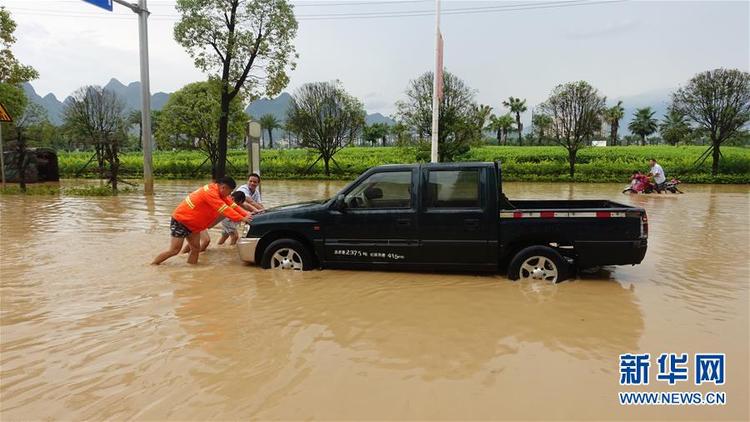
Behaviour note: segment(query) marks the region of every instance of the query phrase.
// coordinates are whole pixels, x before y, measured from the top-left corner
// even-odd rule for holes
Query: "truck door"
[[[423,167],[421,178],[423,191],[419,218],[422,262],[426,263],[459,265],[466,264],[487,264],[489,259],[488,244],[490,233],[489,213],[485,211],[488,201],[487,194],[482,187],[487,185],[486,174],[482,167],[440,168],[432,168],[428,165]]]
[[[418,262],[419,245],[417,233],[417,196],[411,186],[418,181],[418,172],[414,169],[385,169],[372,174],[350,189],[344,196],[345,208],[340,210],[329,209],[329,222],[324,229],[324,252],[326,261],[342,263],[383,263],[407,264]]]

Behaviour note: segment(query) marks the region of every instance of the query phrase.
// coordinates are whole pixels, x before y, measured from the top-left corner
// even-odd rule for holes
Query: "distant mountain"
[[[40,105],[47,111],[48,117],[53,124],[58,125],[62,124],[62,114],[64,106],[64,102],[59,101],[54,94],[50,93],[43,97],[37,94],[33,87],[30,83],[26,82],[21,85],[28,99],[32,102]]]
[[[137,110],[141,109],[141,82],[132,82],[126,86],[113,77],[104,87],[104,88],[114,92],[124,99],[126,106],[126,111]],[[161,110],[169,98],[169,94],[163,92],[151,93],[151,110]]]
[[[47,111],[49,119],[53,124],[58,125],[62,124],[63,118],[63,109],[70,96],[66,97],[63,101],[58,100],[54,94],[50,93],[43,97],[39,95],[30,83],[24,83],[22,87],[27,97],[30,101],[41,105]],[[124,101],[126,106],[126,112],[133,110],[141,110],[140,82],[133,82],[126,86],[116,79],[112,78],[103,88],[116,92]],[[165,104],[169,97],[169,93],[158,92],[151,95],[151,106],[152,110],[160,110]]]
[[[262,98],[252,102],[248,106],[245,111],[256,120],[259,120],[263,115],[270,114],[277,118],[280,121],[285,121],[287,112],[292,100],[292,96],[286,92],[282,92],[279,96],[273,99],[268,99]]]
[[[372,114],[367,114],[365,119],[366,125],[370,125],[378,123],[384,123],[390,126],[397,124],[394,120],[386,116],[384,116],[380,113],[374,113]]]

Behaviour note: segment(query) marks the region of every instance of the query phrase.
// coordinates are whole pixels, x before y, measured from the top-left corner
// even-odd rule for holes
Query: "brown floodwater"
[[[188,266],[183,255],[156,267],[148,264],[169,242],[169,213],[199,182],[158,182],[154,198],[131,194],[108,198],[0,195],[0,420],[77,419],[101,420],[368,419],[669,419],[748,420],[750,262],[750,187],[744,186],[687,185],[682,196],[624,196],[620,184],[583,184],[507,183],[505,190],[511,199],[611,199],[646,208],[650,225],[649,250],[641,266],[608,268],[558,285],[511,282],[502,275],[434,274],[324,270],[299,273],[265,271],[242,263],[233,247],[212,245],[196,266]],[[727,353],[725,386],[656,383],[656,357],[663,352],[688,353]],[[724,391],[728,397],[726,406],[620,407],[617,391]],[[311,181],[265,181],[264,200],[271,205],[332,196],[344,183]],[[651,353],[651,385],[639,388],[619,386],[619,353]]]

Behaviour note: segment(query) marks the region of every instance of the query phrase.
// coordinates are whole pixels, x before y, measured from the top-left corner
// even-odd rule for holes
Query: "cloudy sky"
[[[588,80],[610,99],[643,95],[662,95],[699,72],[721,66],[750,70],[750,9],[748,1],[561,1],[541,0],[537,1],[443,1],[442,30],[445,41],[445,66],[477,90],[478,101],[500,109],[502,99],[517,95],[534,104],[544,100],[555,85],[574,80]],[[287,91],[291,91],[305,82],[340,79],[349,92],[363,100],[369,112],[392,113],[409,80],[434,67],[434,1],[315,0],[293,2],[300,24],[295,46],[300,56]],[[23,63],[33,65],[41,75],[33,84],[39,94],[54,93],[60,100],[82,85],[107,83],[113,76],[126,84],[139,79],[137,16],[118,4],[112,14],[79,0],[1,0],[17,22],[15,53]],[[148,0],[152,92],[172,92],[185,84],[205,78],[173,38],[172,29],[178,17],[173,0]]]

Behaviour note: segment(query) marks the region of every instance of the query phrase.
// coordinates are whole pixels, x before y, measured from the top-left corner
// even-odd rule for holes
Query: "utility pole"
[[[439,133],[439,110],[443,89],[442,85],[443,81],[442,38],[440,31],[440,0],[436,0],[436,19],[435,62],[435,67],[433,83],[432,108],[431,153],[431,162],[435,163],[439,161],[438,147]]]
[[[106,10],[112,11],[112,2],[117,3],[130,9],[138,15],[139,27],[140,76],[141,80],[141,109],[142,117],[141,121],[142,139],[142,143],[144,166],[144,191],[146,195],[153,195],[154,191],[153,185],[152,148],[153,146],[151,128],[150,86],[149,77],[148,42],[147,20],[150,13],[147,8],[147,4],[146,0],[138,0],[138,3],[130,3],[124,0],[83,0],[89,3],[93,4]]]

